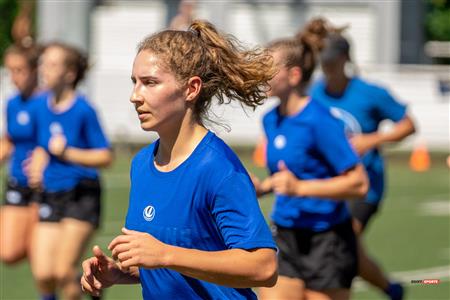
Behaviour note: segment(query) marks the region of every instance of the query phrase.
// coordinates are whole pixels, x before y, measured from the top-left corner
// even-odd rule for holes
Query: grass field
[[[433,155],[431,171],[421,173],[414,173],[409,170],[406,155],[391,154],[388,158],[388,187],[387,196],[381,211],[369,228],[365,240],[368,249],[393,277],[403,281],[407,289],[407,299],[424,299],[428,300],[441,299],[450,299],[450,288],[449,284],[450,270],[450,227],[449,170],[445,164],[445,155]],[[113,167],[104,172],[103,180],[106,188],[103,200],[103,224],[91,244],[98,244],[104,248],[114,236],[118,234],[123,223],[128,203],[128,167],[131,155],[121,150]],[[28,263],[23,263],[14,267],[0,266],[0,300],[25,299],[39,299],[33,284]],[[140,286],[117,286],[106,290],[104,299],[141,299]],[[355,285],[352,299],[385,299],[383,295],[358,281]],[[250,171],[262,177],[265,171],[256,167],[250,162],[250,151],[240,150],[240,156]],[[260,203],[265,215],[270,213],[273,197],[265,197]],[[410,280],[440,279],[441,283],[437,285],[412,284]]]

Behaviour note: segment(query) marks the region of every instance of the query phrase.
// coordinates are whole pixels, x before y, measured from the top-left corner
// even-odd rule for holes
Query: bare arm
[[[24,171],[28,178],[28,185],[33,188],[38,188],[42,185],[43,174],[49,160],[49,156],[45,149],[41,147],[36,147],[33,151],[31,156],[25,160],[23,165]]]
[[[351,138],[351,142],[354,148],[360,156],[362,155],[371,149],[381,146],[387,143],[393,143],[398,142],[402,140],[415,132],[415,127],[414,123],[410,117],[407,114],[404,118],[396,123],[395,124],[392,129],[387,132],[382,132],[378,131],[373,133],[357,135]]]
[[[3,163],[11,154],[14,148],[14,146],[6,135],[4,135],[4,136],[0,138],[0,163]]]
[[[67,147],[60,158],[73,163],[82,165],[88,167],[106,167],[110,165],[113,159],[112,151],[109,149],[81,149],[79,148]]]
[[[114,257],[120,261],[123,267],[137,266],[147,268],[169,268],[184,274],[188,276],[214,283],[237,288],[244,288],[262,286],[272,286],[276,283],[277,275],[277,263],[274,249],[263,248],[251,250],[234,249],[219,251],[206,251],[177,247],[165,244],[146,233],[123,229],[124,235],[118,236],[110,243],[109,247]]]
[[[367,176],[363,166],[359,164],[340,175],[326,179],[299,180],[283,163],[280,167],[280,172],[275,173],[272,177],[273,186],[276,193],[293,196],[306,197],[314,197],[340,200],[345,199],[361,199],[366,195],[369,185]]]
[[[62,160],[81,165],[88,167],[106,167],[110,165],[113,159],[112,151],[106,148],[100,149],[84,149],[67,146],[66,138],[62,135],[55,135],[50,139],[48,147],[50,153]]]

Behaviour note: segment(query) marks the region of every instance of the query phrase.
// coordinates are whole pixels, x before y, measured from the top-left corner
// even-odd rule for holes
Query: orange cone
[[[416,172],[424,172],[428,170],[429,170],[431,163],[430,155],[426,146],[425,143],[419,143],[413,150],[411,154],[409,163],[411,170],[415,171]]]
[[[255,148],[253,154],[253,161],[256,166],[261,167],[265,167],[266,165],[266,143],[264,139],[260,139]]]

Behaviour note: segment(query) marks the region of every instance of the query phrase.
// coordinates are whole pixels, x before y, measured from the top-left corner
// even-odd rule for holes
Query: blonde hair
[[[234,37],[219,33],[213,25],[206,21],[194,20],[187,31],[166,30],[147,37],[138,46],[138,53],[142,51],[149,51],[157,55],[164,67],[174,75],[180,83],[185,84],[192,76],[199,76],[202,80],[202,88],[194,106],[194,116],[200,123],[207,113],[213,97],[218,99],[219,104],[228,103],[234,100],[252,108],[263,103],[269,88],[268,82],[275,74],[272,56],[265,50],[261,49],[245,50]]]

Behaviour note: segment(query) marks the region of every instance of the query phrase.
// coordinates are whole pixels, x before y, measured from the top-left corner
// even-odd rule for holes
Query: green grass
[[[383,267],[389,273],[410,271],[450,265],[450,225],[448,212],[439,216],[432,216],[425,213],[422,205],[427,202],[440,201],[449,201],[449,171],[444,161],[445,155],[434,156],[431,171],[423,173],[414,173],[409,170],[406,155],[390,155],[388,161],[388,191],[381,211],[370,225],[365,237],[365,242],[369,251]],[[115,235],[119,233],[124,220],[128,202],[128,167],[131,155],[126,152],[117,153],[117,160],[112,168],[104,172],[103,180],[106,186],[103,201],[103,225],[97,233],[91,245],[98,244],[104,248]],[[38,295],[32,280],[28,264],[22,263],[13,267],[0,265],[0,300],[27,299],[37,299]],[[441,299],[450,299],[449,273],[439,285],[422,285],[405,282],[407,290],[407,299],[424,299],[428,300]],[[105,299],[141,299],[140,286],[116,286],[105,291]],[[352,299],[385,299],[383,295],[371,288],[366,286],[355,290]],[[244,163],[250,171],[261,177],[265,176],[265,170],[251,164],[249,151],[240,149],[239,154]],[[260,204],[265,216],[269,215],[273,200],[272,196],[262,198]],[[419,272],[416,279],[435,279]],[[86,256],[90,255],[88,250]]]

